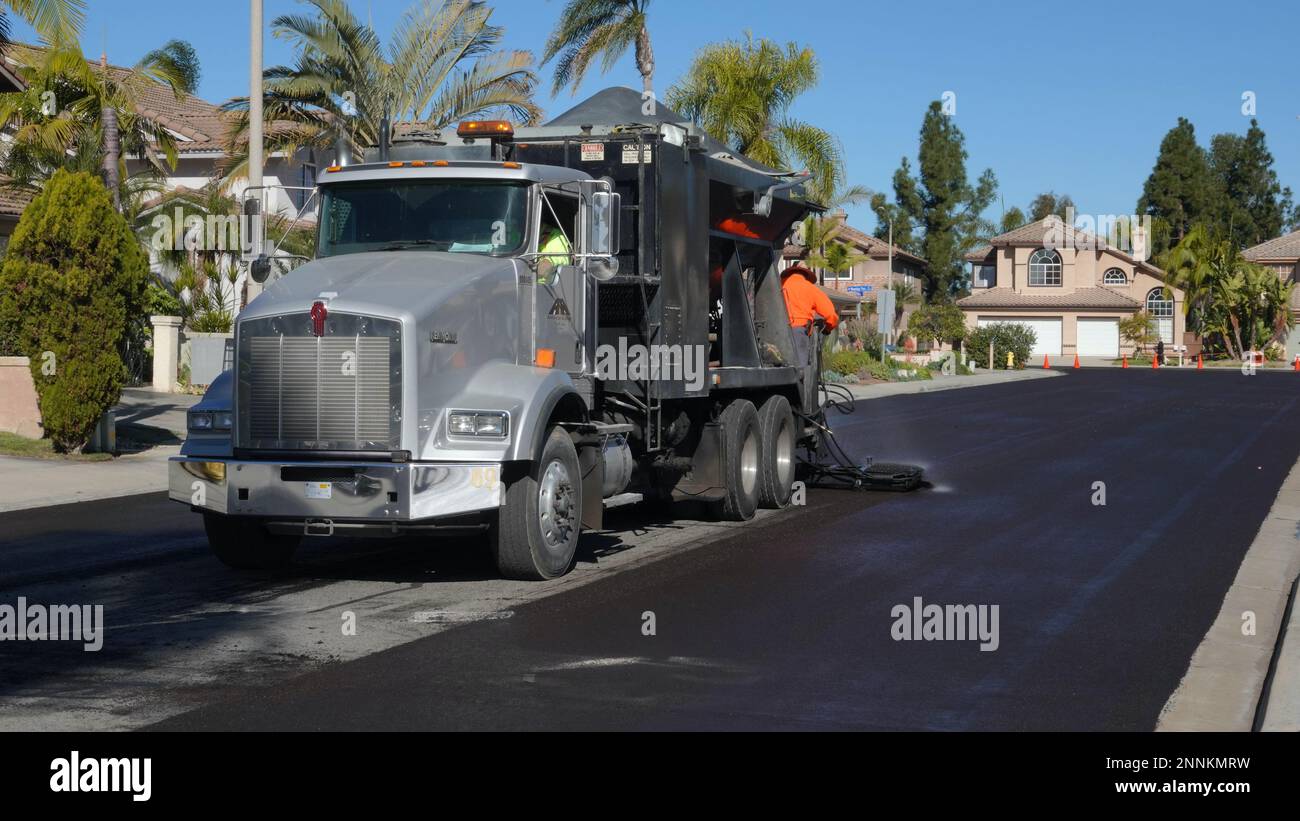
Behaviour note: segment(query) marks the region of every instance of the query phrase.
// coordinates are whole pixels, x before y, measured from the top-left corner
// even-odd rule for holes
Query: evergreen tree
[[[1194,127],[1186,118],[1179,117],[1178,124],[1163,137],[1154,168],[1144,185],[1137,207],[1138,214],[1148,214],[1167,223],[1169,227],[1169,239],[1163,240],[1157,235],[1153,252],[1160,253],[1181,240],[1195,223],[1210,216],[1217,197],[1206,151],[1197,144]]]
[[[1212,139],[1209,163],[1220,198],[1211,224],[1239,248],[1249,247],[1280,235],[1287,222],[1291,207],[1291,190],[1281,186],[1273,166],[1273,157],[1267,147],[1264,132],[1253,119],[1245,136],[1227,133],[1217,135]]]
[[[901,224],[913,246],[907,249],[927,259],[927,296],[945,298],[960,289],[964,275],[963,255],[976,245],[980,237],[992,232],[993,226],[982,219],[981,214],[996,194],[997,180],[991,169],[986,169],[973,186],[969,181],[965,165],[968,155],[964,145],[964,136],[951,118],[943,113],[940,102],[933,101],[926,112],[920,132],[919,179],[913,178],[905,157],[894,177],[895,202],[892,208],[886,208],[882,198],[872,202],[878,217],[885,213],[895,217],[894,234],[897,243]],[[913,232],[918,228],[922,231],[919,239]],[[889,228],[878,224],[877,231]]]
[[[1051,215],[1056,215],[1065,221],[1068,209],[1075,207],[1071,197],[1067,194],[1057,195],[1052,190],[1040,194],[1030,203],[1028,222],[1035,222]]]
[[[30,358],[46,435],[60,452],[81,450],[102,413],[117,403],[126,371],[118,349],[131,324],[141,314],[148,275],[148,259],[123,217],[114,208],[108,191],[95,175],[58,170],[26,209],[15,228],[0,274],[0,337],[9,337],[21,354]]]
[[[1001,233],[1005,233],[1021,227],[1029,222],[1022,210],[1014,206],[1004,213],[1001,220],[999,229]]]

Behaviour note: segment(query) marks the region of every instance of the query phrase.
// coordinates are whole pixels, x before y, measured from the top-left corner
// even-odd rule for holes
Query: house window
[[[1052,249],[1039,249],[1032,253],[1029,259],[1029,286],[1060,286],[1062,282],[1062,264],[1060,255]]]
[[[843,281],[851,281],[854,277],[852,267],[846,271],[842,272],[837,272],[827,269],[824,274],[824,279],[828,281],[842,280]]]
[[[301,166],[297,185],[303,188],[313,188],[316,184],[316,174],[317,170],[315,164],[305,163]],[[310,190],[294,189],[289,193],[296,210],[300,211],[309,199],[312,193]]]
[[[996,286],[996,265],[976,265],[974,268],[974,287],[989,288]]]
[[[1127,286],[1128,282],[1127,275],[1121,269],[1115,268],[1110,268],[1104,273],[1103,284],[1109,286]]]
[[[1146,311],[1152,317],[1158,331],[1160,340],[1168,344],[1173,344],[1173,316],[1174,304],[1172,299],[1168,298],[1163,287],[1158,287],[1151,290],[1146,296]]]

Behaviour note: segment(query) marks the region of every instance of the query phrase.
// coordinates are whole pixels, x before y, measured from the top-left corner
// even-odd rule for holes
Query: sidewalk
[[[178,445],[155,446],[144,452],[120,457],[111,461],[88,462],[0,457],[0,512],[102,499],[167,490],[167,458],[180,452]]]
[[[1027,368],[1023,370],[1005,370],[981,371],[969,376],[946,376],[935,373],[932,379],[902,382],[865,384],[840,384],[841,387],[847,388],[854,397],[868,399],[890,396],[941,391],[1061,376],[1061,371]]]
[[[160,393],[144,388],[124,388],[118,405],[114,408],[118,425],[142,426],[156,428],[170,433],[180,440],[185,439],[187,424],[187,410],[203,398],[197,395]]]
[[[1216,618],[1192,658],[1184,678],[1164,706],[1157,724],[1158,731],[1251,731],[1259,715],[1263,714],[1262,730],[1300,730],[1300,627],[1294,607],[1285,634],[1283,628],[1290,594],[1300,571],[1300,462],[1296,463],[1283,483],[1268,514],[1246,554]],[[1274,657],[1277,663],[1267,697],[1264,690]],[[1253,617],[1254,631],[1243,629],[1247,613]]]
[[[147,389],[126,388],[116,408],[118,444],[127,452],[136,447],[144,448],[139,452],[125,454],[110,461],[86,462],[52,459],[34,459],[0,456],[0,512],[4,512],[167,490],[167,459],[178,453],[186,431],[186,411],[202,397],[189,395],[157,393]]]

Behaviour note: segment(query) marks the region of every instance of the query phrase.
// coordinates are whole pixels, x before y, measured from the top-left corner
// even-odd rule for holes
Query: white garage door
[[[977,322],[978,327],[1001,323],[1013,323],[1025,325],[1034,331],[1036,335],[1036,342],[1031,354],[1038,356],[1061,354],[1062,341],[1061,318],[995,317],[978,317]]]
[[[1077,341],[1079,355],[1115,358],[1119,357],[1119,335],[1117,319],[1079,318],[1078,322]]]

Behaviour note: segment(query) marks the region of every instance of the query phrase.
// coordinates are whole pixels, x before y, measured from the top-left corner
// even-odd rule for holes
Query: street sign
[[[860,297],[868,293],[873,291],[874,286],[870,285],[853,285],[846,288],[847,291]]]
[[[895,292],[886,288],[878,293],[877,304],[878,331],[883,335],[887,335],[892,331],[895,311]]]

